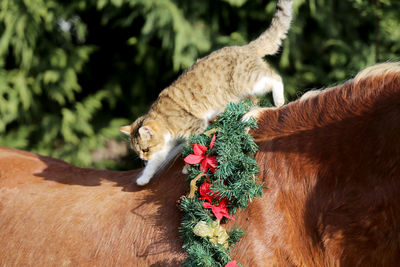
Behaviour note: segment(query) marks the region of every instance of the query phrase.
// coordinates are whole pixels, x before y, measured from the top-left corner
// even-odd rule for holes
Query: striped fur
[[[149,161],[144,171],[137,180],[138,184],[143,185],[147,184],[166,159],[176,140],[181,138],[186,139],[191,135],[201,133],[208,126],[208,121],[221,112],[229,102],[238,102],[247,97],[264,94],[271,91],[276,106],[284,105],[284,90],[281,77],[273,71],[262,58],[265,54],[272,54],[277,51],[290,26],[292,1],[280,0],[277,5],[277,10],[274,16],[270,27],[257,39],[244,46],[234,46],[222,48],[199,60],[176,80],[173,84],[163,90],[147,114],[141,117],[129,126],[121,127],[121,131],[131,136],[131,145],[140,158]]]

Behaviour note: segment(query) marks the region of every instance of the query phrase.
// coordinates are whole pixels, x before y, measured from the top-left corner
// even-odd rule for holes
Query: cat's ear
[[[125,134],[129,136],[131,133],[131,126],[129,125],[124,126],[120,127],[120,131]]]
[[[145,140],[150,140],[154,134],[155,133],[152,127],[145,125],[147,126],[144,126],[140,127],[138,131],[139,131],[140,137]]]

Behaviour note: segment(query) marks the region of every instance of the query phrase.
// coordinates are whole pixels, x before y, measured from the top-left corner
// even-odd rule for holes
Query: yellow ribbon
[[[228,248],[228,240],[229,236],[226,231],[219,223],[219,221],[213,221],[210,226],[207,222],[203,221],[199,221],[193,229],[194,234],[201,237],[209,237],[211,242],[215,244],[219,244],[223,246],[224,248]]]
[[[203,172],[199,174],[190,182],[190,192],[188,196],[188,198],[193,198],[195,193],[198,189],[197,185],[196,187],[196,183],[202,176],[206,175]]]
[[[203,134],[209,137],[213,134],[220,130],[220,128],[212,128],[209,130],[204,132]]]

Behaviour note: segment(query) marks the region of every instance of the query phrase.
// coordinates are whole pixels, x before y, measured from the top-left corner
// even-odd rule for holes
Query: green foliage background
[[[132,121],[138,116],[144,113],[161,90],[167,86],[198,58],[226,45],[244,44],[258,36],[269,25],[277,1],[247,0],[208,0],[200,1],[166,0],[0,0],[0,145],[22,149],[63,159],[81,166],[116,168],[133,168],[135,155],[129,154],[121,161],[113,159],[111,154],[117,153],[109,148],[110,140],[125,141],[118,130],[120,126]],[[308,89],[336,84],[349,78],[366,66],[377,62],[399,60],[400,48],[400,0],[295,0],[292,28],[280,54],[266,58],[284,78],[287,99],[292,101]],[[106,156],[93,156],[101,152]]]

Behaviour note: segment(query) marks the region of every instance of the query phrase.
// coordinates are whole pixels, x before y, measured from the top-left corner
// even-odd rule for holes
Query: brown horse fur
[[[256,157],[261,171],[260,176],[268,188],[263,197],[252,202],[247,210],[238,212],[236,222],[248,232],[232,251],[232,257],[245,266],[397,266],[400,259],[400,65],[391,63],[377,66],[362,72],[353,80],[277,109],[266,109],[259,116],[259,129],[252,133],[260,147]],[[37,266],[62,265],[79,266],[179,266],[184,258],[178,228],[181,215],[175,203],[185,191],[184,177],[181,173],[182,161],[178,160],[144,188],[130,183],[131,175],[138,175],[140,171],[118,172],[77,168],[61,161],[3,147],[0,151],[0,265]]]
[[[163,173],[164,179],[156,179],[148,186],[143,188],[131,183],[132,175],[138,175],[141,171],[114,172],[110,171],[78,168],[59,160],[7,148],[0,148],[0,266],[150,266],[154,264],[161,266],[179,266],[183,256],[178,229],[181,215],[177,209],[176,202],[185,189],[181,172],[183,166],[171,168]]]

